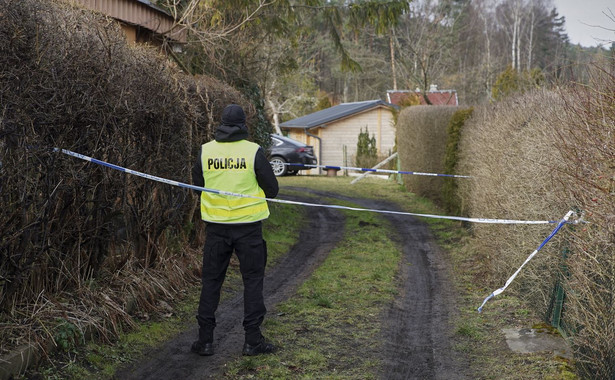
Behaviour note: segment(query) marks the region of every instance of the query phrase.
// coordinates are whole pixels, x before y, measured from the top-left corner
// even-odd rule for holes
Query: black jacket
[[[258,148],[255,158],[254,170],[259,187],[263,190],[267,198],[274,198],[278,195],[279,188],[277,179],[274,174],[270,164],[263,149]],[[215,140],[219,142],[230,142],[242,140],[248,138],[248,131],[245,124],[221,124],[217,129],[215,133]],[[202,151],[200,150],[192,170],[192,178],[194,186],[205,187],[201,158]]]

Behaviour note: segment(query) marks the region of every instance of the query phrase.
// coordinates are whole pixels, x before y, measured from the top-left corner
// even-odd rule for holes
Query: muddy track
[[[240,357],[244,339],[242,323],[243,315],[243,296],[241,290],[237,295],[221,303],[217,312],[217,324],[214,340],[215,355],[208,357],[201,357],[190,352],[190,346],[198,335],[196,320],[188,326],[185,331],[163,345],[151,350],[145,354],[145,359],[140,362],[121,369],[115,375],[115,379],[154,379],[161,380],[218,378],[226,363]],[[265,299],[268,310],[272,310],[274,306],[290,297],[296,290],[324,260],[329,252],[341,238],[341,234],[331,234],[330,231],[342,229],[345,222],[343,214],[336,210],[317,207],[306,214],[308,219],[305,228],[301,231],[298,242],[281,260],[275,267],[267,268],[264,284]]]
[[[399,242],[403,252],[399,278],[399,296],[382,317],[384,349],[380,354],[384,363],[382,379],[465,379],[463,359],[450,348],[449,318],[454,307],[454,300],[447,281],[446,261],[432,239],[426,225],[414,218],[406,216],[382,214],[391,222],[394,229],[391,233],[392,238]],[[199,379],[218,378],[223,371],[226,363],[240,357],[244,337],[242,328],[243,302],[241,293],[221,303],[217,313],[218,325],[216,329],[214,345],[216,354],[210,357],[200,357],[190,352],[190,346],[197,335],[196,323],[186,326],[186,330],[160,347],[150,350],[142,361],[123,368],[116,373],[115,379]],[[305,228],[301,231],[298,242],[274,268],[267,268],[264,288],[266,304],[269,310],[294,294],[297,288],[323,261],[342,236],[329,232],[342,230],[345,222],[343,214],[337,210],[318,207],[312,207],[307,214],[308,219]],[[350,201],[366,208],[398,210],[396,205],[382,201],[350,198],[338,194],[286,187],[285,189],[303,191],[317,196]]]
[[[389,380],[400,379],[463,379],[472,378],[467,374],[468,360],[452,349],[453,335],[451,328],[451,319],[456,311],[454,293],[449,280],[448,262],[435,242],[426,224],[414,217],[391,214],[380,214],[389,220],[394,229],[391,235],[393,240],[398,242],[402,248],[402,257],[398,281],[399,295],[382,318],[384,350],[381,355],[384,365],[381,378]],[[330,193],[302,189],[316,195],[352,202],[362,207],[372,209],[401,211],[399,206],[389,202],[364,199],[357,199]]]

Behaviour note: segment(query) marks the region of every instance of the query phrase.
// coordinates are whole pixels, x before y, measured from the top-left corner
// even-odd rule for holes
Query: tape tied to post
[[[564,224],[566,224],[571,216],[576,213],[574,211],[570,210],[559,222],[555,228],[543,242],[539,246],[536,250],[533,251],[523,263],[513,274],[506,282],[504,286],[496,290],[486,297],[481,305],[478,309],[478,313],[482,312],[483,307],[489,300],[502,293],[513,281],[523,268],[553,237],[557,234]]]

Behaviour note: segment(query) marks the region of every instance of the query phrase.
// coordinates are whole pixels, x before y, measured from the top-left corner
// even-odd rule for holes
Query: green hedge
[[[444,161],[444,174],[464,174],[457,171],[457,167],[459,159],[459,144],[462,134],[464,124],[468,118],[470,118],[473,112],[473,107],[466,109],[460,109],[453,114],[447,128],[447,139],[445,156]],[[446,211],[452,215],[461,215],[463,209],[460,198],[457,193],[459,181],[463,181],[466,179],[452,178],[448,177],[443,179],[442,198],[443,205]]]
[[[403,109],[399,115],[397,125],[397,143],[402,171],[409,171],[443,173],[445,169],[444,165],[448,138],[447,129],[454,113],[458,111],[458,107],[452,106],[411,106]],[[406,175],[404,179],[404,184],[408,190],[431,199],[440,204],[442,201],[443,177],[437,177]]]

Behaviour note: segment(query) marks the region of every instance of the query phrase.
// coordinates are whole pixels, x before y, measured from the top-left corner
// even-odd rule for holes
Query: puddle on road
[[[507,344],[510,349],[515,352],[522,353],[551,352],[555,355],[567,358],[572,358],[572,351],[564,339],[559,335],[547,332],[529,328],[519,329],[506,328],[502,330],[505,335]]]

